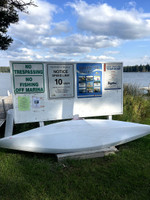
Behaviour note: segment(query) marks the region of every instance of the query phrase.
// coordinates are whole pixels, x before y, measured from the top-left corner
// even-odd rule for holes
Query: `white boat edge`
[[[146,125],[128,122],[124,122],[112,120],[96,120],[90,119],[88,120],[72,120],[68,121],[60,122],[42,127],[23,132],[12,136],[0,139],[0,147],[9,149],[39,153],[48,153],[52,154],[63,153],[69,153],[94,150],[102,149],[123,144],[140,138],[149,134],[150,134],[150,126]],[[90,132],[86,131],[85,126]],[[50,131],[56,131],[54,133]],[[72,144],[69,143],[72,142]]]

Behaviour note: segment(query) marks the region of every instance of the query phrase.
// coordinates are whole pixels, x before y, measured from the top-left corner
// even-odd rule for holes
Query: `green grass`
[[[117,154],[101,158],[82,160],[67,160],[62,163],[58,163],[53,155],[39,154],[0,149],[0,200],[149,200],[150,194],[150,135],[142,138],[118,147],[119,151]],[[148,109],[150,106],[150,100],[138,94],[129,94],[129,92],[124,95],[124,116],[115,116],[114,118],[126,121],[132,121],[150,124],[150,114],[147,110],[143,112],[143,109]],[[15,126],[14,134],[27,129],[37,127],[36,123],[32,124],[20,125]],[[135,104],[138,104],[138,118],[137,115],[137,109]],[[139,102],[144,102],[144,106]]]
[[[150,136],[147,136],[119,147],[119,151],[116,155],[93,159],[85,160],[69,160],[62,163],[57,163],[53,156],[47,155],[27,153],[17,152],[16,151],[0,150],[0,200],[19,200],[27,200],[63,200],[61,199],[71,200],[75,199],[80,200],[86,199],[91,200],[100,199],[105,200],[148,200],[150,193]]]

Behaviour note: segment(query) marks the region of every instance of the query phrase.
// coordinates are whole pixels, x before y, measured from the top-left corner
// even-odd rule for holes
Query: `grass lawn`
[[[150,196],[150,135],[147,136],[119,147],[119,151],[116,155],[93,159],[83,160],[69,160],[62,163],[57,163],[54,157],[50,155],[34,154],[1,149],[0,152],[0,200],[64,200],[81,200],[87,199],[90,200],[110,200],[148,200]]]
[[[150,200],[150,135],[142,138],[118,147],[119,151],[117,154],[101,158],[82,160],[67,160],[61,163],[57,162],[54,156],[46,154],[40,154],[21,152],[10,150],[0,149],[0,200]],[[124,97],[124,115],[120,116],[121,120],[128,121],[134,121],[146,123],[150,125],[150,114],[149,110],[150,106],[150,101],[141,99],[142,103],[141,105],[139,97],[132,98],[129,94]],[[16,133],[25,129],[31,128],[29,124],[27,125],[16,125],[14,132]],[[119,119],[119,116],[115,116],[114,119]],[[134,110],[131,114],[131,106]],[[32,124],[35,128],[38,124]],[[148,111],[143,111],[144,108]]]

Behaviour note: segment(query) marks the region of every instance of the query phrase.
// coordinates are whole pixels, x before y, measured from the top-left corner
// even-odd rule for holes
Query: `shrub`
[[[125,121],[140,122],[138,123],[143,122],[149,118],[150,110],[150,102],[148,98],[145,98],[145,97],[141,92],[137,86],[133,85],[124,86],[124,90],[123,105],[123,115],[117,116],[114,117],[114,119]]]

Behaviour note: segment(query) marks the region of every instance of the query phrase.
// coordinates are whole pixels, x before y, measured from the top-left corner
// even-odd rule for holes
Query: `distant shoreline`
[[[0,73],[10,73],[10,67],[0,67]]]
[[[150,65],[148,64],[146,65],[142,65],[128,66],[124,66],[123,68],[123,72],[150,72]],[[0,67],[0,73],[10,73],[10,67],[6,67],[2,66],[4,67]]]

